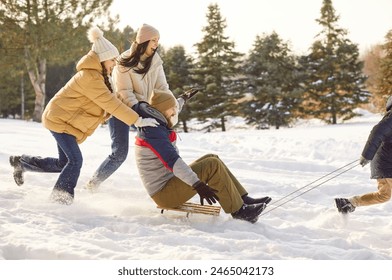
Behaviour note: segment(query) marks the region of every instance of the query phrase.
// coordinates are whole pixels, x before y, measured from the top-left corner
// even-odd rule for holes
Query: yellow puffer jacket
[[[79,61],[76,68],[77,72],[70,80],[50,101],[46,107],[43,114],[42,120],[45,127],[50,130],[59,133],[66,133],[75,136],[78,143],[82,143],[87,137],[91,135],[104,119],[105,115],[105,111],[129,125],[133,124],[138,118],[138,114],[119,100],[106,86],[102,73],[102,67],[96,53],[91,51]]]

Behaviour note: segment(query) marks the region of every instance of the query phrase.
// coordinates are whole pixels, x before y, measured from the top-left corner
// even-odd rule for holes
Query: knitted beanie
[[[159,37],[160,35],[157,29],[147,24],[143,24],[143,26],[138,30],[136,38],[136,42],[139,44],[141,44],[145,42],[150,40],[155,37]]]
[[[172,92],[169,90],[161,90],[155,89],[151,98],[150,105],[159,111],[163,114],[167,110],[177,105],[177,101],[174,96]]]
[[[103,31],[102,31],[97,27],[93,27],[88,30],[87,36],[88,35],[89,42],[93,43],[92,48],[92,49],[98,56],[101,62],[115,58],[119,55],[119,53],[116,47],[109,41],[105,38],[103,36]]]

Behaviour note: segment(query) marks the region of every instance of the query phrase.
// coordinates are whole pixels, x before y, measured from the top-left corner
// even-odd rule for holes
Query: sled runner
[[[175,208],[169,208],[157,206],[157,208],[161,209],[161,213],[162,215],[165,210],[184,212],[188,213],[185,215],[188,217],[190,213],[204,214],[208,215],[219,216],[221,208],[220,206],[204,205],[197,204],[195,203],[187,202]]]

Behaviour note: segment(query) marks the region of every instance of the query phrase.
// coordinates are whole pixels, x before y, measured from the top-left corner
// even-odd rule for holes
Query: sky
[[[289,42],[292,50],[299,54],[306,54],[316,35],[321,31],[321,27],[316,21],[320,16],[320,11],[322,4],[322,0],[242,0],[238,1],[226,0],[195,0],[191,1],[177,0],[160,0],[140,1],[114,0],[111,9],[112,16],[118,14],[120,18],[120,28],[128,25],[135,29],[146,23],[155,27],[160,31],[161,37],[160,43],[165,47],[180,45],[184,46],[188,53],[195,53],[193,45],[203,38],[202,28],[207,25],[207,19],[208,5],[212,3],[218,3],[222,17],[226,19],[227,25],[225,35],[236,44],[236,50],[245,53],[251,49],[257,35],[269,34],[275,31],[284,41]],[[333,5],[339,18],[338,25],[348,31],[348,37],[353,43],[358,44],[361,53],[369,49],[372,45],[384,42],[384,37],[392,27],[392,0],[333,0]]]
[[[380,115],[357,111],[365,115],[337,125],[327,125],[315,120],[301,121],[292,128],[262,130],[244,129],[244,121],[238,117],[228,119],[226,132],[215,131],[210,133],[199,131],[183,134],[179,128],[178,146],[182,157],[188,164],[208,153],[217,154],[253,197],[269,196],[273,199],[255,224],[234,219],[223,211],[216,217],[194,214],[187,219],[185,213],[168,211],[161,214],[141,183],[134,158],[134,132],[130,132],[129,157],[118,170],[104,182],[96,193],[90,193],[84,187],[98,166],[110,152],[110,139],[108,126],[100,126],[80,147],[83,154],[83,165],[75,192],[75,202],[68,206],[49,202],[49,195],[58,177],[55,173],[25,173],[25,184],[19,187],[15,185],[8,159],[10,155],[57,156],[56,143],[49,131],[39,123],[9,119],[0,119],[0,269],[2,277],[5,269],[12,274],[1,278],[10,280],[25,279],[57,280],[82,279],[159,279],[152,277],[148,278],[116,277],[116,267],[138,267],[151,268],[163,265],[163,261],[169,261],[170,267],[183,265],[187,268],[205,261],[207,266],[267,266],[272,261],[291,260],[283,263],[297,264],[298,260],[308,261],[305,267],[296,265],[290,270],[280,267],[281,262],[275,263],[276,277],[266,279],[290,279],[290,272],[304,280],[314,280],[323,270],[323,279],[374,279],[385,276],[385,272],[390,270],[392,255],[392,201],[383,204],[358,208],[347,216],[339,214],[334,204],[334,197],[346,197],[376,191],[376,180],[370,180],[370,166],[359,167],[358,159],[373,126],[381,119]],[[101,261],[91,268],[91,262],[81,262],[80,267],[70,267],[68,262],[55,271],[58,261],[47,263],[43,269],[39,260],[90,260]],[[245,277],[231,276],[178,277],[169,279],[241,279]],[[311,271],[321,263],[314,260],[326,261],[332,267]],[[351,262],[342,262],[339,270],[334,261],[353,261],[354,267],[346,267]],[[41,277],[51,269],[55,270],[51,277]],[[339,172],[348,171],[335,178],[336,170],[344,166]],[[370,260],[364,265],[358,268],[359,260]],[[80,274],[87,269],[89,274],[85,278]],[[13,267],[11,260],[20,260]],[[195,128],[195,123],[190,122],[188,127]],[[199,202],[197,194],[191,201]],[[106,268],[96,276],[101,267]],[[28,264],[22,260],[34,260]],[[244,279],[260,279],[255,276]],[[24,277],[16,277],[25,272]]]

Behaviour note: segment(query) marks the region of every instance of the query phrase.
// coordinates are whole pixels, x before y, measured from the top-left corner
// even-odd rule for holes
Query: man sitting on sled
[[[205,199],[210,205],[218,201],[226,213],[231,213],[232,217],[254,223],[258,220],[260,214],[271,200],[270,196],[257,199],[249,197],[248,193],[217,155],[207,154],[189,165],[184,162],[180,156],[176,144],[176,133],[172,128],[176,125],[181,105],[195,93],[188,92],[180,96],[179,103],[170,91],[154,90],[150,105],[142,101],[135,106],[134,110],[143,117],[155,118],[159,123],[158,127],[148,127],[138,128],[135,150],[135,157],[140,176],[145,188],[150,196],[159,207],[175,208],[192,198],[195,194],[199,194],[201,203]]]

